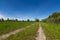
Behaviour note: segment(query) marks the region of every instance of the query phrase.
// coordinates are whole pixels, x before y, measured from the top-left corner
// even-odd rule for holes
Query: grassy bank
[[[14,35],[12,35],[5,40],[37,40],[35,39],[39,25],[38,23],[33,24],[35,25],[30,25],[30,27],[25,29],[26,30],[23,30],[20,32]]]
[[[46,35],[47,40],[60,40],[60,24],[50,23],[45,23],[41,22],[43,29]]]
[[[0,22],[0,35],[10,32],[19,28],[25,27],[29,25],[35,23],[33,22]]]

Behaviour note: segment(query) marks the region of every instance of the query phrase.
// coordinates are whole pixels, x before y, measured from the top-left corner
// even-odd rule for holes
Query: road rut
[[[36,38],[36,40],[46,40],[46,37],[42,29],[42,26],[40,25],[38,30],[38,34]]]

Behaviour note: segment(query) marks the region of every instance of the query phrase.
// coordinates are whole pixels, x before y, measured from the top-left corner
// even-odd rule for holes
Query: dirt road
[[[29,27],[31,26],[26,26],[25,28],[21,28],[14,31],[10,32],[6,34],[0,35],[0,40],[1,40],[5,39],[11,35],[13,35]],[[33,23],[32,25],[34,25]]]
[[[38,32],[36,40],[46,40],[46,37],[42,29],[42,26],[39,26]]]

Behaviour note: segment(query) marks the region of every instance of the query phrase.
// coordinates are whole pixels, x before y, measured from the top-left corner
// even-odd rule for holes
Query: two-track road
[[[39,25],[38,34],[36,38],[36,40],[46,40],[46,37],[43,30],[41,25]]]

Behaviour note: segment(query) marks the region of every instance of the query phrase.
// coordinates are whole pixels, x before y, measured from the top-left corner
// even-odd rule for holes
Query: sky
[[[0,0],[0,18],[8,19],[7,18],[13,19],[26,20],[27,19],[34,20],[35,18],[39,18],[41,20],[48,17],[50,15],[54,12],[60,12],[60,0]]]

